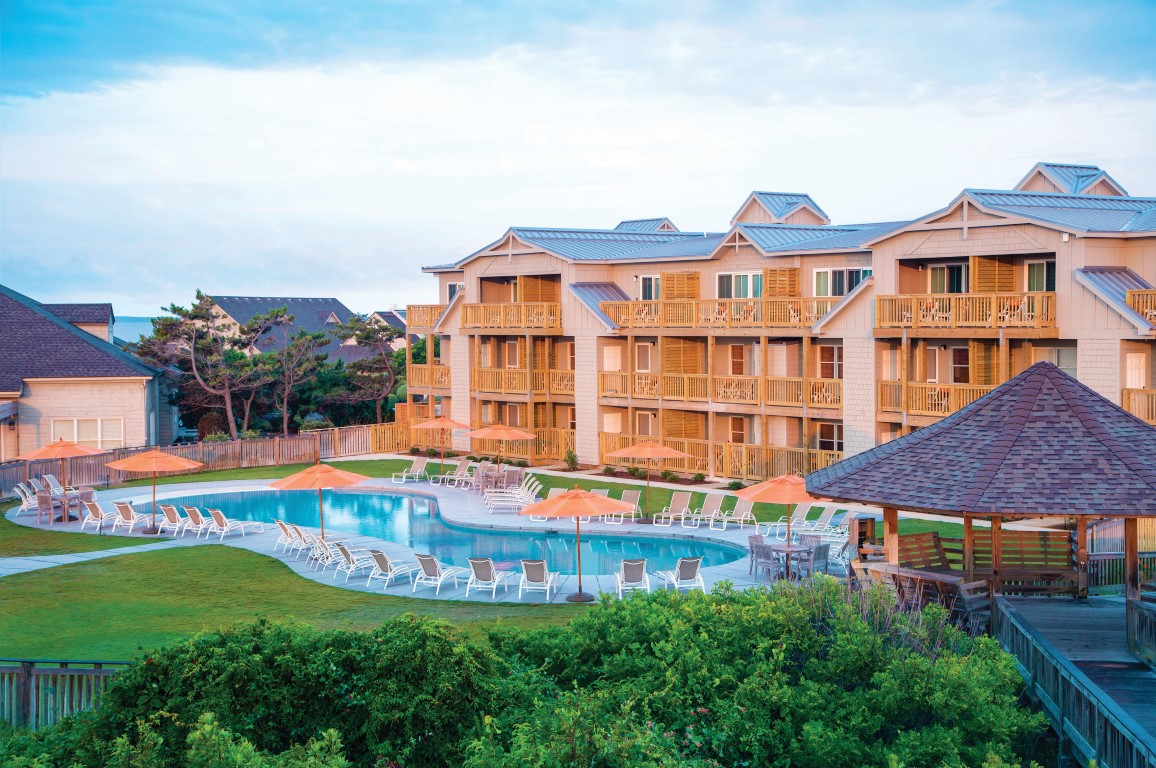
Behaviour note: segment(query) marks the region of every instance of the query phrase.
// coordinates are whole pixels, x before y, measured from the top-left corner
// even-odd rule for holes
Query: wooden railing
[[[1088,547],[1090,553],[1119,553],[1124,551],[1124,523],[1122,519],[1117,518],[1093,521],[1089,526],[1088,533]],[[1139,518],[1137,522],[1138,534],[1138,549],[1142,552],[1156,552],[1156,518]]]
[[[710,456],[710,445],[709,441],[678,438],[659,438],[651,436],[635,436],[603,432],[599,434],[600,459],[602,463],[620,466],[634,466],[645,467],[647,463],[643,460],[609,457],[609,453],[643,442],[656,441],[663,445],[690,454],[690,458],[666,459],[652,462],[651,467],[655,470],[668,470],[690,474],[701,472],[705,473],[709,472]]]
[[[410,387],[417,387],[447,389],[451,387],[451,367],[444,365],[413,364],[407,368],[407,382]]]
[[[538,428],[532,430],[536,436],[535,440],[502,441],[471,438],[471,452],[476,455],[495,456],[501,455],[505,458],[526,460],[531,463],[543,461],[560,461],[564,459],[567,452],[575,449],[575,431],[556,428]]]
[[[548,389],[551,394],[571,395],[575,394],[575,372],[572,370],[560,370],[552,369],[547,372],[548,380]]]
[[[1097,588],[1102,592],[1119,593],[1124,585],[1124,553],[1120,551],[1110,552],[1089,552],[1087,556],[1087,584],[1089,588]],[[1140,572],[1156,572],[1156,551],[1144,551],[1142,547],[1138,555]]]
[[[902,390],[902,382],[896,381],[877,381],[878,403],[878,410],[885,412],[902,412],[903,407]]]
[[[809,383],[810,388],[809,392],[808,405],[814,407],[838,408],[842,406],[842,379],[812,379]]]
[[[759,378],[754,376],[713,376],[710,389],[713,402],[759,405],[761,399],[760,382]]]
[[[447,305],[408,305],[406,311],[406,322],[407,330],[413,332],[420,330],[431,330],[436,324]]]
[[[517,302],[513,303],[487,303],[463,305],[463,328],[504,330],[505,329],[557,329],[561,328],[560,304],[548,302]]]
[[[993,385],[910,383],[907,386],[907,412],[914,415],[945,416],[954,413],[995,389]]]
[[[5,721],[14,727],[35,730],[56,724],[65,717],[96,707],[115,675],[130,662],[116,661],[0,659],[0,721]]]
[[[996,596],[992,602],[992,633],[1008,652],[1012,654],[1033,698],[1038,699],[1046,716],[1081,763],[1085,765],[1091,760],[1104,767],[1156,768],[1156,740],[1100,688],[1031,626],[1007,600]]]
[[[709,400],[710,389],[709,374],[669,374],[665,373],[661,375],[662,387],[662,397],[666,399],[688,401],[705,401]]]
[[[531,391],[531,371],[527,369],[474,368],[473,389],[480,392],[504,394],[524,394]]]
[[[1149,424],[1156,425],[1156,389],[1122,389],[1122,407],[1126,410]]]
[[[769,447],[756,445],[675,438],[661,438],[625,435],[613,433],[599,433],[600,462],[620,466],[646,466],[644,461],[611,457],[610,453],[644,441],[656,440],[664,445],[691,454],[691,458],[666,460],[652,463],[655,469],[666,469],[687,473],[711,473],[715,476],[757,480],[788,474],[805,474],[827,466],[841,460],[842,453],[803,448]]]
[[[769,377],[766,379],[764,400],[767,405],[794,406],[801,406],[803,402],[803,378],[779,377]]]
[[[1156,668],[1156,605],[1151,604],[1136,600],[1127,600],[1126,610],[1127,640],[1129,651],[1149,665]]]
[[[1050,328],[1055,327],[1056,294],[1049,292],[891,295],[876,297],[876,327],[881,328]]]
[[[1126,291],[1126,301],[1129,306],[1148,321],[1152,323],[1156,323],[1156,289],[1147,289],[1145,290],[1132,290]]]
[[[824,298],[781,298],[681,300],[601,302],[600,309],[620,328],[727,328],[742,329],[779,328],[800,328],[812,326],[840,301],[840,297]]]
[[[599,397],[625,397],[723,403],[782,406],[802,406],[806,404],[813,407],[838,408],[842,406],[842,379],[812,379],[804,389],[804,379],[796,377],[714,376],[707,374],[669,374],[610,372],[599,372]]]

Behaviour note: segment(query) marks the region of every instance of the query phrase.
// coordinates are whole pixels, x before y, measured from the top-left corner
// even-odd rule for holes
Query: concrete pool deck
[[[465,576],[456,587],[448,580],[437,596],[433,587],[421,586],[416,591],[404,580],[383,590],[379,583],[367,589],[364,575],[344,581],[344,575],[333,578],[333,571],[323,572],[311,569],[302,558],[274,550],[279,531],[271,520],[263,534],[229,535],[223,538],[163,537],[151,543],[93,552],[0,559],[0,579],[8,575],[108,557],[210,543],[227,545],[256,552],[282,561],[297,574],[312,581],[351,590],[417,598],[512,603],[547,603],[544,593],[531,592],[518,599],[517,577],[508,580],[510,590],[499,589],[495,599],[487,592],[465,594]],[[571,520],[535,522],[510,512],[488,513],[481,494],[417,481],[399,485],[385,478],[375,478],[354,489],[358,491],[425,495],[436,499],[440,516],[447,522],[462,527],[496,531],[552,531],[573,536],[574,526]],[[645,538],[685,538],[727,544],[746,551],[747,537],[754,532],[749,524],[742,531],[730,524],[724,532],[703,527],[692,529],[633,523],[616,525],[594,522],[582,525],[583,533]],[[158,487],[157,502],[190,494],[270,490],[266,483],[270,481],[254,480],[180,483]],[[749,572],[749,557],[743,556],[729,563],[701,569],[707,590],[720,581],[730,581],[739,589],[768,583],[765,577],[757,581]],[[327,528],[327,535],[350,542],[350,547],[380,549],[396,562],[415,564],[415,550],[391,541]],[[151,489],[145,486],[98,491],[95,495],[107,511],[115,500],[139,504],[151,502]],[[583,574],[583,589],[594,594],[615,592],[613,574]],[[49,527],[36,526],[34,512],[16,516],[13,509],[6,514],[12,522],[48,530],[80,532],[80,522],[59,523]],[[567,595],[577,590],[577,575],[560,575],[558,592],[549,599],[550,603],[564,602]],[[651,572],[651,590],[662,588],[660,580]],[[156,538],[133,532],[132,538]],[[84,533],[99,535],[91,526]]]

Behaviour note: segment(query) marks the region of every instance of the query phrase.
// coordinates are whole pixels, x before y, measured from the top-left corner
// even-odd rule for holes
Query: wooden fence
[[[93,708],[98,704],[116,673],[130,662],[110,661],[0,659],[0,719],[16,727],[34,729],[50,726],[67,716]]]
[[[997,597],[992,604],[992,633],[1017,660],[1017,664],[1032,697],[1039,700],[1046,715],[1059,736],[1064,749],[1086,766],[1093,759],[1102,768],[1156,768],[1156,740],[1098,686],[1029,625],[1007,601]]]
[[[404,423],[376,424],[318,430],[289,437],[277,437],[221,442],[202,442],[193,444],[163,447],[161,451],[199,462],[203,465],[197,472],[291,464],[311,463],[318,460],[371,454],[405,452],[412,444],[409,426]],[[114,449],[102,454],[69,459],[6,463],[0,466],[0,497],[11,496],[17,483],[52,473],[63,482],[76,486],[96,486],[120,483],[127,477],[125,473],[108,468],[106,464],[150,449],[146,448]],[[190,474],[185,471],[160,474]]]
[[[1129,651],[1152,667],[1156,668],[1156,605],[1152,604],[1156,599],[1156,593],[1145,596],[1142,600],[1128,600],[1126,608],[1127,638]],[[1150,585],[1155,589],[1156,585]]]

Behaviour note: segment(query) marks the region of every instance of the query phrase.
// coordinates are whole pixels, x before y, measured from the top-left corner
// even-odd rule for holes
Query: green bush
[[[425,455],[430,458],[437,458],[440,454],[439,450],[432,448],[430,448],[425,450]]]
[[[205,435],[203,438],[203,442],[213,443],[220,442],[227,442],[231,440],[230,435],[224,432],[215,432]]]
[[[680,479],[678,474],[671,470],[663,470],[660,474],[661,479],[665,482],[672,483],[676,482]]]
[[[412,446],[408,450],[408,454],[416,456],[422,454],[422,449],[418,446]]]
[[[199,439],[204,440],[211,434],[222,433],[227,432],[228,426],[225,419],[221,413],[217,411],[209,411],[200,418],[197,423],[197,430]]]
[[[261,431],[256,429],[250,429],[248,430],[243,430],[239,432],[239,439],[258,439],[262,437]]]
[[[706,479],[706,474],[699,472],[694,474],[692,479],[694,483],[699,484],[704,483]]]
[[[601,474],[605,476],[613,476],[616,474],[616,470],[614,466],[607,465],[601,470]]]
[[[449,459],[457,457],[459,454],[452,450],[447,450],[444,454],[445,458]]]
[[[520,468],[528,468],[530,465],[527,460],[521,459],[523,460],[518,460],[513,464]]]
[[[735,491],[742,490],[745,486],[742,481],[738,480],[731,480],[727,485],[728,490]]]
[[[646,479],[646,471],[640,467],[631,466],[627,470],[627,474],[631,477],[637,479]]]
[[[571,449],[566,451],[564,459],[564,464],[567,470],[572,472],[577,470],[579,465],[579,459],[577,453]]]

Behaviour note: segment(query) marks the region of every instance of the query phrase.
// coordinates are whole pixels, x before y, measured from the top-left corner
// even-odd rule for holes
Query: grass
[[[0,656],[19,658],[58,658],[124,660],[201,631],[212,630],[264,616],[281,621],[301,621],[321,629],[342,628],[357,630],[373,627],[389,617],[408,612],[432,615],[451,621],[478,637],[484,628],[499,625],[526,627],[566,623],[582,608],[570,605],[546,605],[422,600],[338,589],[296,576],[283,562],[255,553],[215,544],[113,557],[10,576],[3,579],[4,609],[0,614]]]
[[[10,506],[0,511],[0,557],[16,557],[38,555],[50,555],[103,550],[149,543],[151,539],[122,536],[83,534],[28,527],[11,522],[2,516]]]

